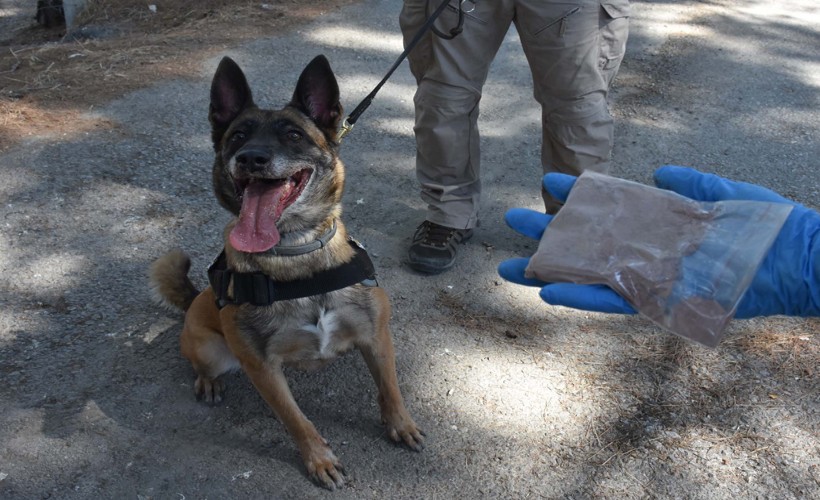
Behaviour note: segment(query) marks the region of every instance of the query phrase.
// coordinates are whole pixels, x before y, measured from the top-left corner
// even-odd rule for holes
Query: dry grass
[[[820,339],[817,334],[820,330],[820,321],[813,319],[808,319],[809,327],[795,331],[782,325],[775,330],[769,330],[739,337],[732,343],[745,352],[758,358],[768,360],[770,364],[775,366],[778,372],[789,376],[804,377],[813,377],[816,372],[817,361],[820,357]],[[806,331],[814,333],[810,334]]]
[[[516,339],[520,337],[530,336],[540,332],[544,327],[543,322],[534,321],[523,317],[509,317],[500,312],[480,310],[470,304],[469,300],[465,300],[461,295],[440,290],[437,294],[437,304],[446,311],[451,322],[471,331],[486,332],[494,332],[510,339]]]
[[[147,2],[132,0],[89,0],[86,9],[77,20],[76,35],[67,35],[59,29],[44,29],[34,24],[16,31],[12,39],[0,41],[0,151],[35,133],[74,133],[79,116],[90,108],[161,79],[193,77],[197,74],[202,59],[248,40],[275,35],[356,0],[320,0],[309,2],[297,2],[293,0],[269,0],[265,2],[240,2],[228,0],[156,0],[157,12],[151,13]],[[80,118],[80,129],[111,125]]]

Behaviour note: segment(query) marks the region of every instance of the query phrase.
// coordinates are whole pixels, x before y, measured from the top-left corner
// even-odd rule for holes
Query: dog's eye
[[[232,135],[230,139],[232,141],[239,141],[244,140],[246,136],[244,132],[240,131],[235,131]]]
[[[297,131],[289,131],[286,135],[287,139],[291,141],[292,142],[299,142],[302,138],[303,137],[301,133]]]

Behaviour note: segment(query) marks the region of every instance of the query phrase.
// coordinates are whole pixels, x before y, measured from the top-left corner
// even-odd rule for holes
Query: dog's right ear
[[[251,91],[244,74],[239,66],[230,57],[223,57],[217,69],[212,82],[210,95],[211,99],[209,111],[209,117],[212,127],[212,139],[216,147],[230,124],[245,108],[253,105],[253,101]]]

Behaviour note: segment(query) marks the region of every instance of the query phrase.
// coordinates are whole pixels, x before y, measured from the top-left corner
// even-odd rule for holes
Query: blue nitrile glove
[[[752,184],[730,181],[712,174],[704,174],[689,168],[673,166],[666,166],[656,170],[654,178],[657,186],[699,201],[748,200],[790,204],[794,207],[789,215],[738,306],[735,318],[776,315],[801,316],[820,316],[820,213],[793,202],[768,189]]]
[[[730,181],[714,175],[701,173],[685,167],[665,166],[655,172],[655,181],[658,186],[699,201],[748,200],[787,203],[794,207],[738,306],[735,318],[745,318],[781,314],[796,316],[820,316],[820,214],[786,199],[770,190],[751,184]],[[608,287],[601,285],[578,285],[566,283],[549,284],[523,277],[529,259],[519,258],[502,262],[498,270],[500,275],[509,281],[541,288],[540,296],[547,303],[598,312],[634,314],[634,310],[627,302]],[[522,209],[512,209],[505,214],[508,225],[526,236],[539,239],[552,218],[539,212]],[[575,181],[574,177],[561,174],[546,174],[543,181],[545,188],[559,200],[565,200]]]

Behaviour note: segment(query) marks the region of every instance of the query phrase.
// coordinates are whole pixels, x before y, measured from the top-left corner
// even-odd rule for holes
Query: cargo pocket
[[[609,86],[617,73],[624,56],[628,33],[629,19],[631,8],[628,0],[601,1],[600,24],[601,44],[600,48],[599,65],[603,76]]]
[[[602,1],[601,5],[611,20],[612,19],[625,17],[629,17],[631,13],[631,8],[628,0],[611,0],[607,1]]]
[[[539,7],[532,12],[519,13],[518,22],[524,31],[524,35],[534,40],[557,39],[563,38],[578,39],[579,26],[584,26],[573,21],[582,16],[580,12],[583,8],[576,2],[553,2]]]

